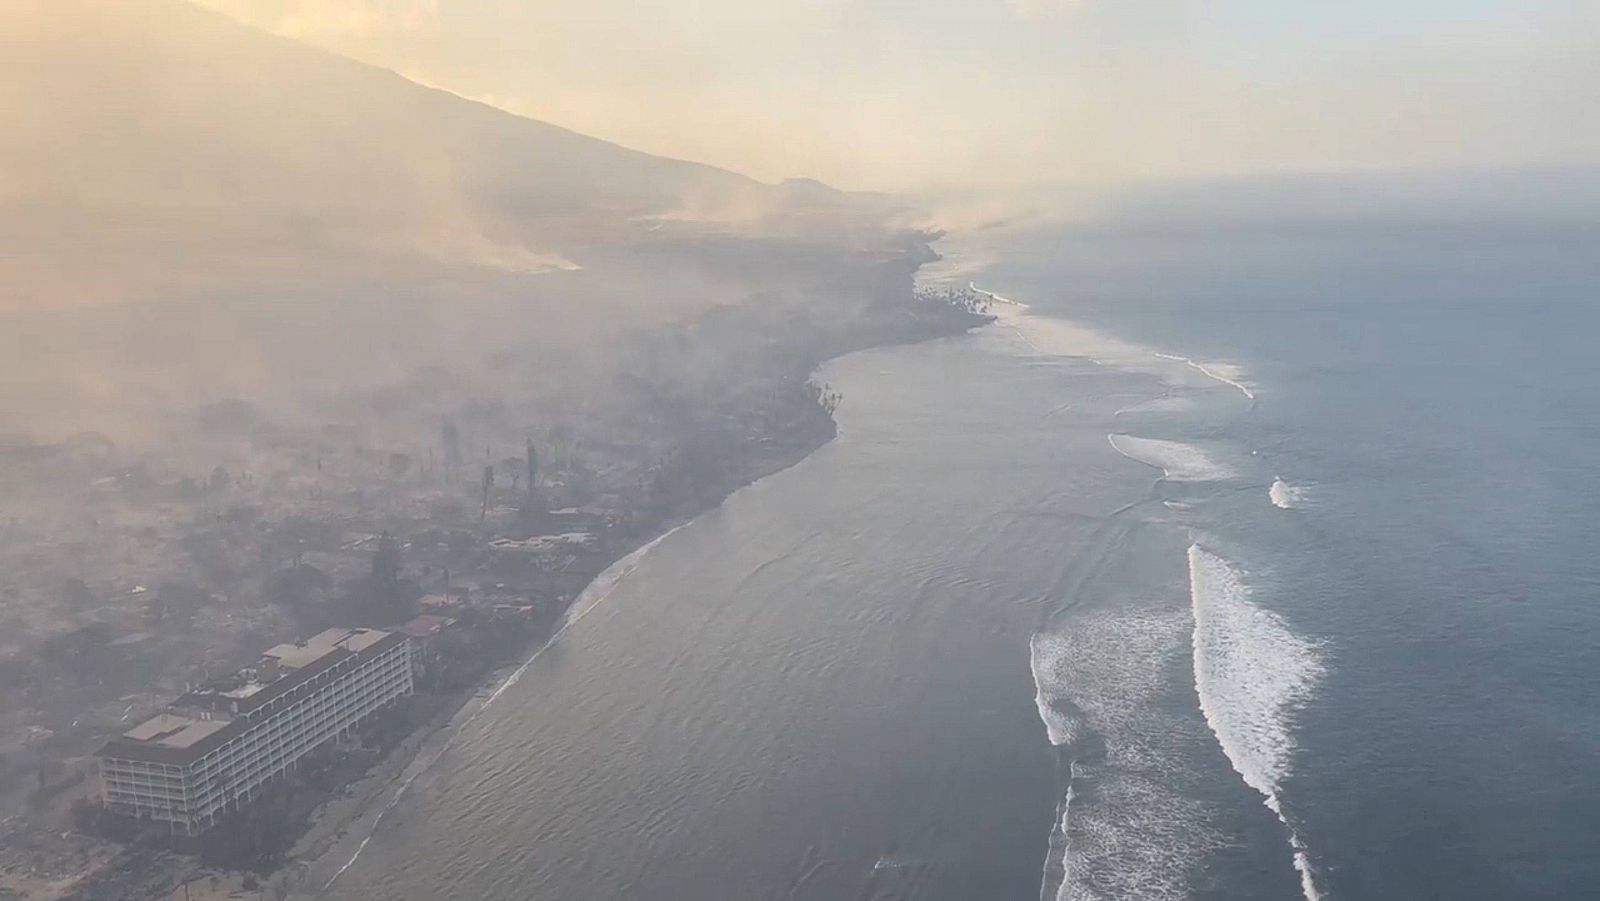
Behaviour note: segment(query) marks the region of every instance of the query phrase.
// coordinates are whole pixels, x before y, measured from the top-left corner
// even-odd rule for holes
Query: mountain
[[[150,291],[186,293],[249,278],[270,279],[310,268],[323,273],[399,256],[524,272],[566,266],[585,244],[631,240],[645,219],[750,221],[794,203],[792,192],[709,166],[648,155],[408,81],[399,75],[271,35],[180,0],[22,0],[0,12],[0,96],[9,121],[0,132],[0,230],[20,247],[2,306],[19,307],[141,298]]]
[[[717,307],[756,301],[846,303],[884,287],[878,271],[922,239],[884,225],[896,212],[889,198],[844,193],[804,179],[773,186],[709,166],[653,156],[514,115],[264,32],[180,0],[15,0],[0,4],[0,281],[0,433],[55,438],[88,429],[132,436],[196,406],[244,400],[271,414],[314,422],[336,407],[353,418],[373,412],[368,400],[451,373],[460,403],[505,395],[509,387],[577,379],[627,358],[626,341],[635,332],[689,321]],[[436,429],[436,418],[409,415],[408,422]],[[908,270],[892,271],[899,291]]]

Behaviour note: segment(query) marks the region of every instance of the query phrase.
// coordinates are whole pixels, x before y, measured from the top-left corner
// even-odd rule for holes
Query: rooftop
[[[330,628],[308,639],[293,643],[280,644],[266,651],[263,658],[274,660],[283,667],[290,669],[298,669],[316,661],[338,649],[359,653],[385,637],[390,633],[372,629],[356,628]]]
[[[190,747],[201,740],[225,727],[230,720],[224,719],[201,719],[185,715],[168,712],[158,715],[123,733],[123,738],[168,748],[182,749]]]
[[[455,622],[453,618],[429,614],[421,614],[399,627],[398,631],[415,638],[425,638],[435,635]]]
[[[176,764],[188,763],[250,727],[250,715],[347,658],[380,653],[408,639],[402,634],[370,629],[333,628],[300,642],[280,644],[266,651],[259,665],[195,688],[177,699],[169,710],[123,733],[100,750],[101,756]]]

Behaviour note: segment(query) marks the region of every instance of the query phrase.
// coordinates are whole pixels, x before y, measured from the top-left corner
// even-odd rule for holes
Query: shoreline
[[[496,667],[477,687],[463,691],[459,703],[451,705],[409,736],[374,769],[349,786],[353,809],[327,823],[322,822],[329,814],[328,808],[344,798],[331,799],[314,811],[312,826],[289,852],[288,861],[266,877],[270,881],[294,873],[291,898],[317,898],[326,893],[358,858],[385,815],[398,804],[411,784],[434,766],[451,749],[463,730],[507,689],[518,682],[522,673],[572,626],[601,604],[644,554],[660,542],[699,517],[695,517],[673,525],[610,564],[583,589],[563,615],[561,624],[523,658]],[[358,840],[351,828],[367,820]],[[599,584],[604,592],[595,598],[590,593]],[[614,575],[609,584],[601,585],[608,575]],[[395,754],[406,747],[403,757]],[[578,605],[589,598],[587,607]]]
[[[498,665],[477,684],[446,700],[438,713],[410,733],[363,774],[314,808],[304,833],[296,839],[283,864],[259,877],[262,888],[276,887],[288,898],[311,900],[325,896],[364,850],[384,816],[397,805],[413,782],[431,769],[451,748],[464,729],[572,626],[608,597],[612,588],[633,569],[639,558],[671,534],[721,506],[734,493],[800,463],[835,439],[839,431],[831,410],[818,405],[822,427],[807,430],[805,440],[790,443],[737,472],[730,470],[715,499],[694,510],[642,528],[639,543],[607,564],[573,599],[547,637],[534,642],[524,655]],[[959,336],[992,323],[996,317],[951,308],[950,322],[933,324],[911,319],[895,334],[844,336],[841,346],[815,362],[804,382],[814,386],[816,373],[829,362],[853,353],[876,348],[919,343]],[[599,585],[604,593],[581,606]]]
[[[341,775],[314,788],[284,827],[282,852],[253,866],[175,853],[146,854],[141,845],[91,827],[71,827],[60,841],[75,838],[92,853],[70,868],[52,867],[66,876],[43,896],[80,899],[165,898],[176,892],[216,901],[259,891],[263,897],[321,898],[367,844],[386,813],[451,749],[468,726],[569,628],[599,604],[649,549],[676,530],[717,508],[737,491],[804,461],[839,434],[833,410],[840,397],[819,381],[818,374],[827,363],[858,351],[959,336],[994,322],[986,296],[972,289],[924,289],[915,278],[930,251],[889,260],[866,281],[875,300],[853,308],[845,301],[846,318],[835,318],[819,307],[807,327],[795,333],[781,311],[750,303],[709,313],[710,325],[739,340],[729,358],[766,346],[763,364],[746,376],[756,388],[729,390],[713,427],[719,440],[699,448],[688,431],[691,454],[663,457],[656,469],[679,465],[669,489],[645,482],[614,497],[634,517],[588,561],[593,575],[534,622],[523,640],[487,646],[477,677],[417,692],[404,710],[379,728],[388,735],[357,755],[340,757]],[[0,888],[37,882],[33,867],[0,872]],[[485,563],[461,559],[454,551],[445,572],[469,572]],[[475,545],[494,537],[501,526],[469,525]],[[306,788],[287,785],[290,796]],[[651,420],[645,429],[664,428]]]

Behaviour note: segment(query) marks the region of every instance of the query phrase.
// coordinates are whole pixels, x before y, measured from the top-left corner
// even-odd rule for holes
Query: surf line
[[[517,683],[532,663],[567,631],[600,606],[635,569],[646,554],[665,539],[690,523],[684,522],[668,530],[617,561],[596,577],[575,602],[563,624],[456,726],[437,751],[403,780],[389,802],[378,814],[352,854],[324,884],[318,892],[319,896],[325,894],[343,874],[354,865],[370,842],[383,818],[396,807],[415,780],[434,766],[451,748],[467,726],[489,707],[506,689]]]
[[[1068,776],[1064,798],[1057,808],[1056,819],[1047,843],[1047,851],[1041,879],[1040,901],[1069,901],[1071,888],[1071,850],[1068,844],[1071,810],[1077,778],[1076,762],[1068,760]],[[1058,748],[1058,752],[1065,753],[1064,749]],[[1059,872],[1059,882],[1054,876]],[[1053,885],[1055,893],[1049,892]]]
[[[1295,634],[1277,614],[1256,604],[1236,565],[1195,543],[1188,550],[1194,631],[1192,641],[1195,687],[1202,715],[1236,773],[1263,797],[1264,803],[1286,829],[1292,865],[1298,876],[1305,901],[1323,900],[1306,843],[1284,810],[1281,798],[1282,783],[1290,771],[1295,748],[1293,714],[1313,696],[1325,670],[1319,643]]]
[[[1041,348],[1015,323],[1008,322],[1007,324],[1018,339],[1029,347],[1032,351],[1040,356],[1079,359],[1087,360],[1095,365],[1108,369],[1115,368],[1109,363],[1099,358],[1080,354],[1049,352]],[[1045,416],[1046,418],[1070,406],[1070,402],[1049,411]],[[1029,309],[1027,305],[1014,301],[1004,300],[1005,303],[1014,305],[1021,310]]]
[[[1228,378],[1214,371],[1206,365],[1187,357],[1159,352],[1153,352],[1153,355],[1159,358],[1172,361],[1181,362],[1214,380],[1238,389],[1247,399],[1255,400],[1256,396],[1247,386],[1236,380]]]
[[[1014,306],[1025,309],[1029,306],[1024,303],[1001,296],[991,291],[979,288],[975,283],[969,281],[968,289],[976,293],[987,297],[993,302]]]

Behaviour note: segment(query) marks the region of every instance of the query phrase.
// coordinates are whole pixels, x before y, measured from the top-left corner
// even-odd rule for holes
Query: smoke
[[[448,388],[442,397],[390,417],[432,432],[441,406],[537,394],[615,360],[627,331],[684,320],[788,281],[816,280],[804,240],[792,252],[776,240],[797,237],[837,246],[883,239],[876,211],[823,186],[772,186],[698,164],[654,157],[508,114],[263,32],[177,1],[64,0],[6,9],[0,36],[0,85],[11,120],[0,133],[0,341],[0,433],[48,442],[91,429],[143,447],[178,445],[198,408],[241,400],[275,428],[318,428],[329,422],[382,421],[370,405],[396,411],[396,397],[427,398],[429,384]],[[422,28],[439,11],[427,3],[345,4],[326,27]],[[286,3],[275,6],[277,21],[291,23],[335,4]]]
[[[1234,0],[1213,3],[1201,14],[1181,0],[986,0],[931,0],[909,15],[896,3],[703,1],[690,5],[609,0],[551,0],[536,4],[457,0],[428,17],[385,5],[389,19],[370,19],[366,5],[293,3],[297,9],[357,8],[368,27],[301,29],[295,35],[467,96],[653,152],[713,163],[769,181],[805,174],[842,187],[873,190],[1004,189],[1076,179],[1102,184],[1295,172],[1577,163],[1600,154],[1600,133],[1586,88],[1600,76],[1600,21],[1592,4],[1473,4],[1441,11],[1373,0],[1295,8]],[[282,0],[205,0],[258,25],[290,34]]]
[[[1060,206],[1034,206],[1035,215],[1005,220],[991,228],[964,232],[951,242],[950,257],[1000,269],[1009,279],[1048,291],[1072,292],[1081,303],[1194,305],[1202,309],[1269,309],[1282,302],[1309,303],[1484,304],[1502,306],[1591,297],[1600,279],[1600,170],[1590,166],[1414,172],[1404,171],[1176,182],[1113,190],[1043,193],[1034,201],[1055,200]],[[1060,284],[1063,272],[1071,272],[1070,285]]]
[[[342,0],[338,3],[329,3],[318,0],[282,0],[271,4],[221,3],[217,7],[237,13],[246,9],[273,17],[270,28],[287,35],[314,40],[368,38],[377,32],[416,32],[437,23],[439,12],[438,0]]]
[[[1066,15],[1078,9],[1082,5],[1082,0],[1004,0],[1006,8],[1018,17],[1025,20],[1037,20]]]

